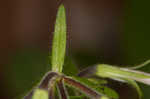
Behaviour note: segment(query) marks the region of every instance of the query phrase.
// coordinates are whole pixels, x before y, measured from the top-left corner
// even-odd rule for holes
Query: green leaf
[[[54,35],[52,49],[52,71],[57,72],[62,72],[64,61],[65,54],[66,44],[66,20],[65,9],[63,5],[60,5],[59,9],[58,10],[56,21]]]
[[[48,99],[48,92],[45,90],[40,89],[36,89],[32,98],[33,99]]]
[[[96,73],[95,74],[101,77],[107,78],[118,79],[130,79],[138,81],[148,85],[150,85],[150,74],[134,70],[132,70],[125,68],[121,68],[109,65],[103,64],[99,64],[101,65],[97,65],[95,69],[96,71]]]

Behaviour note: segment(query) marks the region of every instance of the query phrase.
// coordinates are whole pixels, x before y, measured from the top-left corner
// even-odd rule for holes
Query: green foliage
[[[132,79],[146,84],[150,85],[150,74],[134,70],[131,70],[126,68],[122,68],[111,66],[112,65],[100,64],[102,65],[98,65],[96,69],[96,75],[98,75],[102,77],[105,77],[117,79],[123,79],[121,80],[128,79]]]
[[[119,97],[117,93],[112,89],[107,87],[108,86],[105,86],[103,82],[105,82],[103,80],[99,80],[98,83],[96,80],[94,81],[95,80],[91,81],[91,78],[89,81],[87,78],[75,77],[74,77],[72,78],[87,86],[97,91],[98,92],[100,92],[103,96],[107,95],[109,97],[113,99],[119,99]]]
[[[65,9],[63,5],[61,5],[58,10],[56,22],[55,27],[53,42],[52,51],[52,71],[58,72],[62,72],[62,68],[64,61],[65,52],[66,46],[66,20]]]
[[[69,99],[67,98],[74,99],[90,98],[95,99],[119,99],[119,97],[116,91],[106,86],[109,82],[105,79],[101,79],[104,78],[108,78],[116,80],[123,81],[131,85],[136,89],[140,99],[142,95],[139,87],[135,81],[137,81],[150,85],[150,74],[130,69],[131,68],[121,68],[105,64],[100,64],[93,67],[88,68],[82,71],[81,71],[80,75],[77,75],[80,77],[76,77],[77,69],[73,63],[72,62],[70,58],[65,58],[66,40],[66,20],[65,9],[63,5],[61,5],[58,10],[55,27],[53,42],[52,51],[52,61],[51,59],[52,67],[52,72],[48,72],[46,76],[45,76],[40,84],[24,98],[24,99],[28,99],[27,97],[29,97],[33,99],[47,99],[51,98],[51,99],[55,98],[55,95],[57,95],[62,99]],[[71,91],[75,94],[68,94],[68,89],[66,86],[67,84],[70,88],[71,86]],[[145,63],[144,64],[144,65],[149,63],[149,61]],[[139,66],[137,67],[143,67],[143,65]],[[77,90],[81,93],[78,93],[76,91]],[[100,78],[98,80],[97,76],[98,77]],[[79,96],[76,96],[77,93]],[[65,59],[65,63],[64,62]]]
[[[75,65],[69,56],[66,56],[65,61],[63,68],[63,72],[65,75],[72,76],[76,75],[78,73],[78,69],[76,65],[75,67]]]
[[[38,89],[36,89],[32,98],[33,99],[49,99],[48,96],[48,92],[44,90]]]

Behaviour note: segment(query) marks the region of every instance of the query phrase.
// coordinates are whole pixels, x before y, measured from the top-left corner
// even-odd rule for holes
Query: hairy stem
[[[63,81],[63,79],[61,79],[57,84],[61,98],[62,99],[68,99],[68,94],[66,89],[65,88]]]
[[[83,84],[82,84],[79,82],[68,77],[64,77],[64,82],[67,84],[72,86],[73,87],[78,89],[78,90],[82,92],[88,96],[93,99],[101,99],[105,97],[106,96],[103,96],[99,93],[93,90],[87,86]],[[107,99],[108,99],[108,98],[107,97]]]

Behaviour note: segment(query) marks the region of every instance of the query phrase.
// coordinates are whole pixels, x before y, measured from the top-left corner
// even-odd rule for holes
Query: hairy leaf
[[[52,71],[58,72],[62,72],[62,68],[64,63],[65,52],[66,46],[66,20],[65,9],[63,5],[61,5],[58,10],[56,21],[54,35],[52,49]]]
[[[96,73],[95,74],[102,77],[106,77],[114,79],[130,79],[138,81],[148,85],[150,85],[150,74],[134,70],[132,70],[125,68],[114,67],[114,66],[103,64],[99,64],[101,65],[97,65],[96,69]]]

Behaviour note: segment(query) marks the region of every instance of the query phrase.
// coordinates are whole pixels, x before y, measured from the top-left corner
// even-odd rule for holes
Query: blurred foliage
[[[144,1],[136,0],[128,0],[126,4],[126,9],[125,24],[125,28],[123,38],[124,38],[122,44],[121,43],[122,49],[122,50],[124,54],[122,57],[125,64],[137,64],[148,59],[150,59],[150,47],[149,45],[150,41],[149,36],[150,38],[150,28],[149,30],[150,22],[150,14],[148,13],[150,8],[149,5],[150,1],[148,0],[142,0]],[[149,99],[149,95],[150,87],[142,84],[141,85],[144,97],[143,99]],[[150,65],[149,65],[147,67],[141,68],[146,72],[150,72]]]
[[[20,52],[19,51],[13,56],[12,57],[11,69],[9,71],[7,75],[10,79],[9,84],[13,91],[13,97],[14,97],[26,94],[32,88],[39,83],[39,82],[45,73],[49,70],[50,70],[50,67],[48,63],[48,53],[43,53],[39,51],[30,51],[28,50]]]
[[[150,22],[149,5],[150,1],[148,0],[142,0],[144,1],[138,0],[128,0],[127,4],[126,5],[125,26],[123,36],[123,41],[121,42],[122,52],[123,54],[121,58],[123,62],[123,65],[136,64],[140,63],[150,58],[150,47],[149,45],[150,41],[149,36],[150,38],[150,28],[149,30]],[[7,72],[8,78],[11,78],[9,82],[11,87],[14,92],[14,96],[15,96],[19,95],[32,88],[34,86],[33,85],[37,84],[43,75],[49,70],[50,70],[48,60],[48,53],[34,50],[28,50],[23,51],[19,51],[14,55],[12,57],[12,66],[8,73]],[[70,69],[66,72],[67,76],[69,74],[73,75],[77,72],[75,68],[71,68],[72,64],[71,60],[68,57],[66,60],[70,60],[64,67],[65,68],[70,67],[67,69]],[[87,56],[84,57],[84,62],[82,60],[81,63],[87,63],[85,64],[88,65],[95,63],[95,60],[99,61],[99,59],[93,56],[93,60],[91,60],[91,56],[86,53]],[[139,85],[141,86],[143,91],[144,97],[143,99],[149,99],[149,95],[150,87],[142,84]],[[150,66],[148,66],[141,69],[145,71],[146,72],[150,72]],[[77,55],[79,59],[79,61],[82,56]],[[74,73],[70,71],[75,70]]]
[[[50,64],[49,60],[51,60],[49,56],[48,58],[48,53],[44,53],[36,51],[22,51],[24,52],[19,52],[12,57],[12,67],[7,75],[8,77],[9,75],[10,80],[8,81],[10,86],[14,91],[13,92],[13,97],[19,96],[20,97],[24,95],[30,90],[37,85],[45,74],[47,72],[51,69],[49,64]],[[63,73],[71,76],[77,74],[77,69],[73,63],[71,59],[71,58],[68,57],[70,56],[66,56],[65,60]]]

